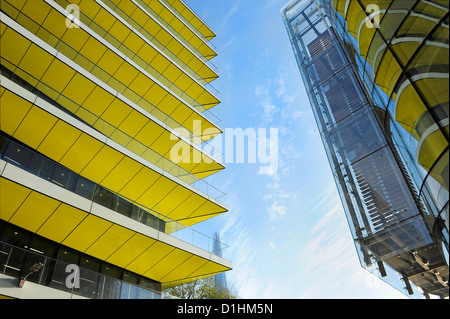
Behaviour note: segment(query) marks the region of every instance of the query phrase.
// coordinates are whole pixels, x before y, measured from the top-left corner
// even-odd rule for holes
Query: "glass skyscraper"
[[[295,0],[288,3],[281,11],[293,49],[347,217],[361,265],[400,290],[416,297],[435,295],[448,298],[448,251],[449,247],[448,220],[448,74],[449,70],[448,1],[395,1]]]
[[[225,246],[189,227],[226,212],[228,207],[219,201],[224,194],[204,179],[225,168],[220,158],[212,158],[206,150],[209,139],[222,133],[212,108],[220,103],[211,82],[219,76],[210,60],[217,55],[209,41],[216,35],[182,0],[1,0],[1,37],[0,234],[0,295],[16,298],[161,298],[166,287],[231,270],[231,262],[214,254],[213,250]],[[172,156],[174,146],[186,151],[182,159]],[[26,281],[20,288],[19,279]]]

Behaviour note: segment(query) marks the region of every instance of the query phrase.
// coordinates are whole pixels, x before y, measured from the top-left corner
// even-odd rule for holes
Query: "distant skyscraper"
[[[214,241],[213,242],[213,253],[219,257],[223,257],[223,246],[221,243],[220,238],[220,234],[216,232],[215,232],[213,236]],[[220,273],[216,275],[215,274],[214,279],[215,287],[218,289],[228,289],[227,285],[226,274],[224,273]]]
[[[165,287],[230,270],[232,263],[212,253],[211,239],[188,227],[228,211],[227,207],[217,199],[224,194],[203,179],[222,170],[224,165],[204,151],[205,142],[222,132],[210,110],[220,103],[210,83],[219,76],[209,62],[217,54],[208,42],[216,35],[182,0],[20,0],[1,0],[1,44],[0,227],[0,296],[20,298],[161,298]],[[182,162],[172,157],[174,144],[185,150]],[[27,278],[22,288],[17,287],[18,278]]]
[[[283,18],[311,104],[348,221],[362,266],[372,272],[377,273],[386,281],[398,289],[419,297],[423,294],[427,297],[432,294],[441,297],[449,297],[448,238],[448,57],[448,1],[364,1],[292,0],[282,10]]]

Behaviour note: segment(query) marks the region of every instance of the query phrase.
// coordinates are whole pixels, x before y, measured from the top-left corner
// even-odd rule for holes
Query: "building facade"
[[[221,160],[207,153],[208,140],[223,133],[211,109],[220,103],[211,82],[218,77],[211,59],[217,54],[208,42],[216,35],[182,0],[1,0],[1,37],[0,236],[0,276],[5,284],[0,287],[0,295],[16,298],[163,298],[165,287],[231,270],[231,262],[214,254],[214,247],[225,245],[192,229],[195,224],[226,212],[228,208],[219,200],[224,194],[204,179],[225,168]],[[183,150],[183,159],[172,149]]]
[[[282,10],[282,15],[331,167],[362,266],[395,287],[413,297],[448,297],[449,206],[448,185],[448,92],[449,52],[448,1],[398,1],[292,0]]]

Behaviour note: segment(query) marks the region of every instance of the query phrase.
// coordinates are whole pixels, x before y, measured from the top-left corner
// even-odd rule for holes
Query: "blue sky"
[[[278,171],[272,175],[258,174],[260,163],[226,163],[227,169],[210,177],[206,180],[228,194],[222,200],[229,208],[229,212],[199,225],[195,228],[211,237],[214,230],[220,232],[222,241],[231,246],[224,251],[224,257],[232,261],[234,269],[226,274],[228,282],[240,298],[404,298],[404,295],[361,268],[347,222],[305,91],[281,17],[280,10],[288,0],[184,0],[213,30],[218,36],[212,41],[219,56],[213,59],[220,77],[212,83],[219,92],[218,96],[222,102],[211,111],[221,119],[221,128],[278,128]]]

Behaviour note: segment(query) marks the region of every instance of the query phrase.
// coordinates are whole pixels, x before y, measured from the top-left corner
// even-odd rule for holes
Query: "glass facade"
[[[14,243],[14,236],[1,234],[2,274],[18,278],[35,258],[43,261],[44,267],[40,274],[30,275],[30,281],[64,291],[64,263],[75,264],[81,269],[81,287],[73,293],[92,298],[159,298],[164,287],[231,270],[232,263],[214,254],[218,246],[222,250],[227,246],[191,228],[196,224],[228,211],[227,207],[218,200],[226,194],[204,179],[224,169],[220,152],[214,150],[208,140],[222,133],[212,108],[221,103],[211,82],[219,77],[211,61],[217,54],[209,41],[216,35],[183,1],[123,0],[54,0],[1,0],[0,38],[0,109],[0,222],[8,229],[17,228],[16,233],[31,233],[29,241],[48,241],[45,252],[27,243]],[[0,294],[12,297],[32,295],[25,287],[20,292],[9,290]],[[175,159],[172,151],[179,146],[182,151]]]
[[[358,38],[343,28],[351,23],[338,14],[331,16],[333,11],[332,4],[337,2],[305,0],[292,1],[282,9],[284,21],[309,98],[345,211],[362,266],[372,272],[376,273],[392,285],[402,290],[398,282],[403,282],[409,295],[421,296],[417,289],[426,295],[433,294],[443,297],[448,297],[448,283],[440,278],[448,278],[448,267],[444,254],[448,252],[448,232],[445,238],[445,228],[436,229],[440,224],[437,217],[445,205],[437,207],[434,202],[429,202],[430,196],[418,181],[417,164],[410,168],[405,156],[412,150],[398,138],[404,135],[398,128],[396,117],[390,116],[388,104],[389,100],[379,87],[380,83],[370,82],[371,76],[364,67],[368,64],[359,50],[368,37]],[[427,260],[427,267],[416,260]],[[354,4],[360,1],[341,1]]]

